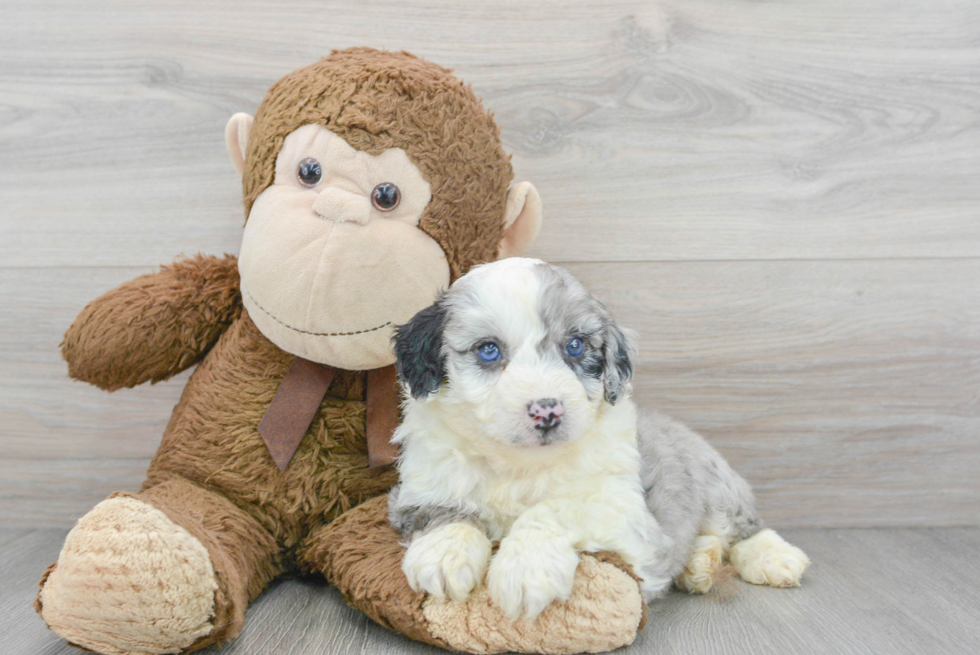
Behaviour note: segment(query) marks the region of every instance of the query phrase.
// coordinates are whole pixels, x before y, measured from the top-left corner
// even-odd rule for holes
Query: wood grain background
[[[980,7],[974,0],[799,0],[772,2],[726,0],[486,2],[164,1],[18,2],[0,1],[0,523],[66,526],[109,492],[137,487],[186,378],[109,395],[67,379],[57,348],[62,332],[89,299],[184,252],[237,252],[242,224],[240,185],[223,148],[223,125],[234,111],[253,111],[272,81],[336,48],[358,45],[406,49],[457,70],[495,112],[519,179],[534,181],[545,201],[546,223],[531,254],[569,266],[643,339],[637,386],[640,402],[659,406],[706,434],[755,486],[765,516],[776,526],[935,526],[980,524]]]

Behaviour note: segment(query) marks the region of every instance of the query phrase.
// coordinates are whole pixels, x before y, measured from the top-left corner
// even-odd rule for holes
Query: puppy
[[[537,260],[512,258],[474,268],[433,304],[395,332],[397,368],[406,393],[403,421],[392,440],[402,445],[398,465],[400,480],[389,496],[390,520],[408,544],[402,567],[412,589],[461,602],[485,579],[490,597],[510,618],[534,618],[552,601],[569,599],[580,552],[616,551],[642,579],[641,592],[648,601],[664,593],[672,582],[694,593],[710,589],[714,572],[726,557],[746,581],[777,586],[796,586],[809,561],[804,553],[761,525],[748,484],[701,437],[663,414],[638,414],[630,397],[634,350],[630,334],[616,326],[606,309],[567,271]],[[499,549],[491,559],[491,542],[500,540]]]

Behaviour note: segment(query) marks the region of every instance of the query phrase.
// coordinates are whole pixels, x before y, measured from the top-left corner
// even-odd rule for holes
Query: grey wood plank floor
[[[977,557],[980,528],[912,529],[800,529],[783,531],[786,537],[807,551],[814,562],[799,589],[772,589],[737,583],[733,592],[698,597],[676,592],[651,606],[648,626],[633,645],[618,651],[623,655],[686,653],[870,653],[963,654],[980,652],[980,561]],[[443,652],[384,630],[344,604],[338,592],[318,580],[280,580],[251,607],[242,636],[228,647],[207,649],[204,655],[287,654],[293,655],[412,654],[433,654]],[[45,628],[31,607],[37,579],[48,563],[56,558],[67,531],[54,528],[25,529],[4,528],[0,534],[0,652],[11,655],[63,655],[77,653]]]

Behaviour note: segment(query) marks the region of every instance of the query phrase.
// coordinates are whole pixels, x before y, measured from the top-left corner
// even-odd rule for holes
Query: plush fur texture
[[[114,289],[111,302],[93,302],[85,307],[66,334],[61,346],[72,378],[88,382],[108,391],[167,379],[197,363],[241,312],[237,259],[231,256],[217,257],[200,255],[178,261],[157,273],[141,276]],[[153,329],[139,329],[150,325]]]
[[[176,652],[210,633],[215,612],[215,595],[218,585],[207,549],[185,529],[169,520],[165,514],[136,498],[119,496],[103,501],[82,519],[66,541],[62,553],[66,566],[50,570],[40,597],[45,621],[75,644],[112,655],[125,655],[136,652]],[[93,595],[90,589],[108,586],[112,593]],[[183,600],[179,603],[172,602],[177,595]],[[124,622],[123,631],[116,626]]]
[[[367,48],[354,48],[336,52],[314,64],[290,73],[271,87],[255,116],[245,158],[247,167],[243,183],[246,217],[258,195],[274,182],[276,158],[286,136],[305,124],[322,125],[362,152],[377,155],[389,148],[402,147],[431,185],[432,199],[418,226],[441,245],[447,256],[453,279],[465,273],[473,264],[495,260],[503,232],[502,218],[513,173],[509,158],[500,145],[498,128],[470,88],[448,70],[406,53],[381,52]]]
[[[248,217],[240,255],[241,288],[245,306],[262,333],[285,351],[334,367],[355,370],[381,368],[394,362],[390,347],[392,325],[405,322],[473,263],[492,260],[500,253],[518,254],[536,234],[540,221],[540,203],[532,185],[526,182],[507,188],[513,173],[500,145],[497,128],[472,91],[444,69],[406,54],[352,48],[289,75],[272,88],[253,120],[242,114],[232,117],[225,132],[233,164],[243,168]],[[386,211],[376,208],[371,195],[379,184],[391,184],[402,190],[400,203]]]
[[[549,605],[534,621],[510,621],[491,601],[486,588],[480,588],[462,604],[429,596],[424,602],[423,615],[431,631],[454,649],[475,653],[502,653],[506,652],[567,654],[603,652],[631,644],[644,619],[645,606],[636,591],[636,581],[628,571],[601,558],[586,555],[579,560],[570,601]]]
[[[396,532],[387,524],[385,494],[398,477],[391,467],[370,470],[365,439],[365,371],[339,370],[285,473],[279,471],[256,429],[295,356],[267,339],[242,307],[236,259],[196,256],[120,286],[88,304],[68,331],[62,348],[71,376],[109,390],[167,378],[199,362],[174,410],[139,494],[117,494],[105,507],[134,510],[113,514],[113,547],[123,565],[108,569],[82,549],[67,546],[42,579],[36,609],[64,638],[102,653],[188,651],[231,639],[240,632],[248,605],[282,572],[321,572],[372,619],[417,639],[445,647],[466,648],[465,606],[454,615],[454,641],[435,636],[421,606],[423,596],[412,591],[399,568],[403,553]],[[501,148],[496,126],[470,90],[444,69],[408,55],[359,49],[339,52],[276,83],[258,109],[253,131],[236,130],[231,141],[248,143],[244,165],[245,212],[273,180],[276,157],[286,136],[305,123],[324,126],[364,153],[377,154],[390,147],[402,147],[431,186],[432,197],[418,224],[443,249],[455,277],[473,264],[495,258],[504,227],[510,165]],[[583,618],[617,612],[622,599],[588,597],[568,612]],[[102,505],[77,523],[65,544],[91,544],[94,525],[106,509]],[[145,575],[129,569],[126,552],[137,558],[150,541],[162,565]],[[83,603],[96,610],[113,607],[119,590],[140,608],[135,617],[110,611],[85,619]],[[164,636],[133,636],[133,632],[172,621],[176,606],[189,613]],[[624,632],[610,637],[609,648],[631,640],[637,626],[618,623]],[[169,606],[154,602],[145,585],[166,587]],[[547,649],[551,636],[541,633],[534,642]],[[195,574],[180,576],[181,562],[190,563]],[[535,220],[521,228],[533,236]],[[502,637],[501,648],[519,645]],[[174,538],[155,539],[160,530]],[[493,630],[494,618],[480,624]]]
[[[433,635],[428,628],[422,609],[425,595],[414,591],[407,585],[399,567],[390,565],[402,557],[405,548],[399,543],[398,535],[387,526],[387,498],[382,496],[370,500],[318,530],[297,553],[297,560],[302,570],[321,573],[344,594],[347,601],[382,625],[417,640],[446,648],[450,645]]]
[[[412,588],[461,602],[485,583],[489,597],[506,616],[536,618],[550,603],[569,599],[580,552],[615,551],[637,571],[646,600],[662,595],[675,577],[689,590],[707,592],[729,546],[744,539],[732,563],[750,581],[783,586],[800,580],[806,556],[778,538],[753,537],[760,527],[749,487],[705,441],[684,426],[656,413],[637,417],[630,395],[633,349],[629,335],[615,325],[608,313],[569,272],[536,260],[514,258],[478,267],[456,282],[447,294],[396,333],[398,368],[408,392],[404,420],[394,438],[404,447],[398,463],[400,485],[390,493],[390,521],[410,541],[402,566]],[[500,540],[499,551],[490,558],[491,540]]]
[[[290,555],[314,530],[359,504],[387,490],[396,479],[393,469],[371,470],[368,466],[364,429],[364,373],[339,372],[285,474],[276,467],[256,429],[293,357],[277,348],[258,331],[247,315],[238,307],[239,317],[222,335],[192,375],[164,433],[160,449],[152,461],[139,498],[157,508],[197,537],[207,548],[218,576],[215,631],[194,644],[195,648],[238,635],[248,603],[260,593],[271,579],[289,567]],[[126,285],[94,301],[88,310],[112,315],[119,305],[141,317]],[[128,327],[135,333],[163,328],[134,322]],[[138,297],[157,306],[161,302],[150,292]],[[107,379],[109,372],[92,371],[98,379]],[[164,286],[169,285],[168,271],[162,272]],[[66,341],[76,338],[71,329]],[[70,363],[73,351],[65,351]]]
[[[377,157],[354,149],[341,138],[320,125],[304,125],[287,137],[277,159],[275,182],[256,198],[244,231],[239,261],[243,304],[262,333],[285,351],[336,368],[364,371],[393,364],[390,342],[394,324],[405,322],[449,284],[450,272],[446,256],[439,244],[417,226],[431,199],[430,186],[401,148],[387,150]],[[383,212],[373,207],[370,195],[375,187],[386,182],[398,187],[400,200],[392,210]],[[320,178],[310,187],[297,176],[302,161],[316,161]]]
[[[324,574],[352,604],[383,625],[422,641],[463,651],[483,641],[463,630],[471,615],[482,617],[472,625],[494,634],[508,620],[475,604],[444,607],[435,612],[451,642],[435,636],[422,608],[425,595],[412,591],[399,567],[405,551],[396,532],[388,525],[386,496],[378,496],[396,481],[394,469],[369,470],[364,436],[363,373],[340,372],[285,474],[279,472],[255,429],[293,358],[263,337],[240,306],[232,311],[238,316],[195,370],[171,419],[142,491],[130,496],[163,513],[207,550],[217,583],[210,620],[211,630],[189,645],[176,639],[171,650],[192,650],[231,639],[240,632],[248,604],[281,572],[299,569]],[[615,596],[603,596],[607,583],[582,583],[581,591],[562,612],[562,622],[587,626],[598,617],[613,619],[600,634],[584,627],[574,635],[553,633],[554,622],[496,637],[493,652],[535,647],[542,652],[563,652],[570,648],[608,650],[633,640],[640,618],[622,610],[640,597],[635,584],[619,582]],[[63,621],[61,608],[45,609],[48,574],[43,581],[37,607],[48,623],[67,639],[101,652],[125,652],[133,646],[126,635],[112,632],[110,620],[104,641],[73,620]],[[94,301],[86,311],[113,315],[118,303],[140,317],[127,285]],[[66,551],[69,576],[86,580],[89,595],[99,586],[99,574],[72,560],[72,551]],[[157,274],[167,290],[170,268],[139,281],[145,290]],[[111,370],[85,369],[96,380],[110,379]],[[158,307],[163,303],[151,292],[137,297]],[[604,580],[615,575],[604,568],[587,572]],[[86,532],[82,522],[68,537],[71,543]],[[129,329],[152,332],[155,326],[134,323]],[[198,290],[212,287],[207,278],[191,285]],[[234,270],[234,258],[222,260],[228,270]],[[54,581],[60,584],[57,564],[52,566]],[[134,546],[143,537],[133,528]],[[77,339],[73,327],[65,341]],[[211,272],[211,266],[196,266],[197,270]],[[70,363],[75,351],[65,351]],[[175,302],[187,302],[177,294]]]
[[[381,624],[417,640],[453,650],[474,653],[554,653],[603,652],[631,643],[647,619],[632,569],[615,554],[603,552],[583,560],[577,572],[570,602],[552,605],[534,622],[513,623],[492,606],[486,596],[472,595],[463,603],[444,601],[410,589],[400,568],[391,564],[404,557],[405,549],[397,534],[388,524],[388,506],[387,497],[377,497],[320,529],[298,553],[298,562],[303,569],[322,572],[330,582],[343,591],[348,602]]]

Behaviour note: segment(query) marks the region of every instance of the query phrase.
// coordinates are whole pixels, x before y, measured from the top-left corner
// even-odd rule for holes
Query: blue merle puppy
[[[644,599],[657,598],[672,584],[693,592],[707,592],[719,565],[727,559],[747,582],[777,586],[797,586],[810,560],[771,529],[762,529],[749,486],[705,440],[681,424],[659,413],[637,411],[630,395],[634,348],[630,334],[616,325],[605,308],[568,271],[534,259],[510,258],[475,268],[396,333],[397,368],[406,393],[403,422],[393,438],[402,448],[398,464],[400,483],[390,494],[390,519],[408,544],[402,567],[412,588],[459,601],[484,583],[492,601],[509,616],[534,618],[553,601],[569,599],[580,552],[616,551],[638,574]],[[500,540],[499,550],[491,557],[491,542]]]

